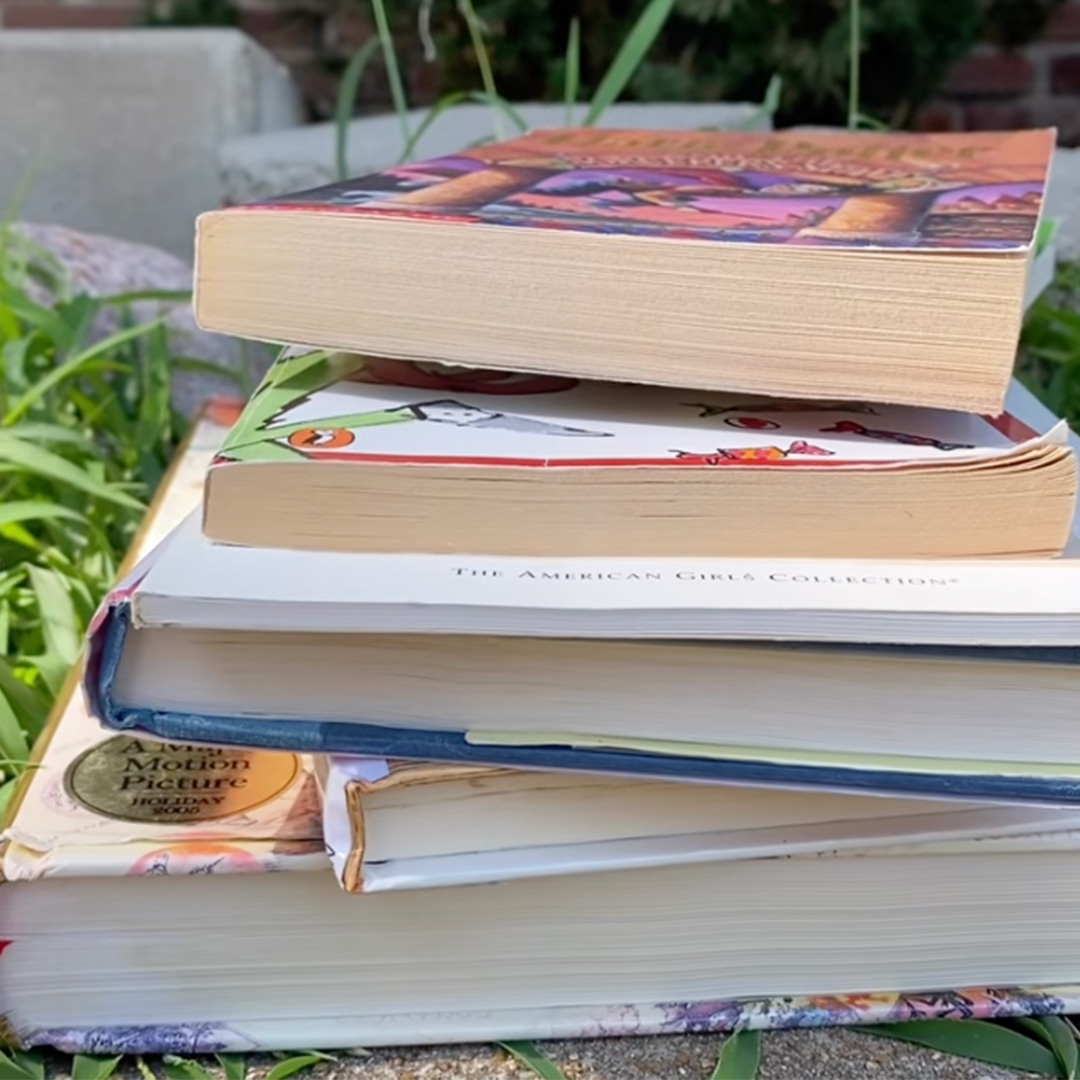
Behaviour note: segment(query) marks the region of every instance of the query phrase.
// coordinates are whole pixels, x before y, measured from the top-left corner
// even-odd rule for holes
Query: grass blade
[[[402,164],[411,160],[420,140],[433,124],[446,110],[468,99],[466,92],[458,91],[443,96],[429,111],[407,142],[398,163]]]
[[[528,123],[521,114],[510,102],[498,95],[492,95],[483,91],[473,91],[466,94],[469,99],[486,104],[499,114],[505,115],[518,130],[523,133],[527,131],[529,127]],[[504,137],[497,133],[498,138]]]
[[[378,38],[380,43],[394,106],[401,130],[403,145],[408,145],[410,133],[407,116],[408,108],[406,95],[397,59],[395,46],[386,12],[384,0],[371,0]]]
[[[327,1055],[315,1052],[309,1052],[282,1061],[275,1065],[266,1076],[266,1080],[283,1080],[319,1062],[327,1059]]]
[[[635,73],[666,22],[674,6],[675,0],[650,0],[623,43],[596,90],[584,121],[586,127],[594,125],[606,109],[617,100]]]
[[[523,1064],[542,1080],[566,1080],[565,1074],[556,1066],[554,1062],[540,1051],[532,1041],[513,1041],[498,1043],[505,1049],[517,1060]]]
[[[989,1021],[929,1019],[892,1024],[859,1026],[851,1029],[858,1032],[906,1042],[1008,1068],[1049,1076],[1061,1076],[1061,1070],[1056,1055],[1039,1042],[1020,1033]]]
[[[576,16],[571,19],[565,58],[564,88],[565,122],[568,127],[572,126],[574,107],[577,101],[580,84],[580,25],[579,20]]]
[[[761,1054],[761,1035],[759,1031],[742,1030],[734,1033],[726,1039],[723,1044],[718,1062],[710,1080],[755,1080],[759,1073]]]
[[[115,1071],[123,1056],[105,1057],[77,1054],[73,1059],[71,1070],[71,1080],[107,1080]]]
[[[62,577],[54,571],[33,565],[28,567],[31,585],[37,599],[42,631],[45,643],[45,655],[29,658],[35,661],[47,686],[53,695],[58,694],[69,671],[78,658],[81,648],[81,629],[72,599]]]
[[[499,98],[483,33],[483,24],[476,12],[471,0],[457,0],[457,7],[466,24],[481,77],[484,93],[492,99]],[[502,139],[504,134],[499,123],[500,112],[495,113],[495,139]]]
[[[60,505],[37,500],[20,500],[0,504],[0,527],[8,524],[39,520],[68,520],[87,525],[87,518],[82,514]]]
[[[0,751],[6,759],[13,761],[26,761],[30,755],[30,748],[27,738],[13,706],[0,687]]]
[[[47,719],[49,708],[48,699],[21,680],[15,673],[13,666],[4,658],[0,656],[0,692],[13,710],[21,726],[34,738],[44,726]]]
[[[243,1054],[214,1054],[224,1073],[224,1080],[246,1080],[247,1072],[247,1063]]]
[[[152,322],[122,329],[97,342],[93,345],[71,357],[51,370],[14,403],[3,421],[4,426],[10,427],[52,388],[98,357],[115,351],[118,347],[146,334],[156,326],[165,322],[163,317]]]
[[[112,503],[141,512],[145,508],[142,503],[111,485],[98,479],[85,470],[44,448],[18,438],[10,432],[0,431],[0,462],[7,462],[31,473],[74,488]]]
[[[174,1055],[165,1055],[162,1060],[163,1069],[167,1080],[218,1080],[204,1066],[192,1060]]]
[[[39,1051],[24,1051],[12,1050],[7,1052],[0,1050],[0,1068],[6,1080],[45,1080],[45,1068],[43,1059]]]
[[[349,172],[347,149],[349,126],[355,107],[360,82],[371,59],[380,45],[377,35],[365,42],[353,55],[342,76],[336,101],[334,118],[335,128],[335,153],[336,173],[339,180],[346,180]]]
[[[859,125],[860,111],[860,70],[862,39],[860,21],[861,6],[859,0],[849,0],[849,71],[847,128],[854,131]]]

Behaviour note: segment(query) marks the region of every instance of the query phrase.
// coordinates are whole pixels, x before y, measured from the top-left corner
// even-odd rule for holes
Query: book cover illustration
[[[248,872],[275,869],[296,859],[324,865],[319,791],[310,759],[300,754],[151,741],[104,732],[91,718],[80,694],[67,701],[55,734],[25,788],[15,814],[4,834],[3,877],[11,881],[57,876],[96,876]]]
[[[24,1047],[47,1046],[72,1054],[191,1054],[288,1048],[303,1045],[334,1047],[480,1042],[513,1039],[556,1039],[723,1033],[739,1030],[774,1030],[893,1023],[932,1018],[967,1019],[1001,1019],[1080,1012],[1080,985],[977,988],[921,992],[876,992],[616,1005],[555,1006],[533,1009],[397,1014],[363,1018],[311,1018],[297,1024],[274,1020],[245,1020],[236,1024],[214,1021],[168,1025],[138,1025],[21,1030],[15,1033]]]
[[[540,467],[903,467],[978,461],[1017,453],[1038,439],[1061,444],[1067,439],[1064,424],[1040,433],[1009,413],[992,418],[945,411],[845,402],[786,401],[761,397],[586,382],[560,377],[471,370],[339,354],[313,353],[281,359],[274,365],[215,459],[215,463],[314,460],[366,463]]]
[[[417,219],[693,240],[814,246],[941,250],[1025,250],[1034,242],[1055,135],[1052,130],[951,134],[669,132],[565,129],[539,132],[274,200],[258,207],[349,212]]]

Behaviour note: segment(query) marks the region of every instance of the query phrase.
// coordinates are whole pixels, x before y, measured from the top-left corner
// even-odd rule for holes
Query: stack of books
[[[936,135],[648,133],[575,130],[539,133],[199,221],[197,315],[208,329],[292,343],[223,436],[221,409],[203,422],[160,501],[139,560],[102,608],[92,629],[82,702],[68,701],[5,833],[0,1012],[21,1042],[87,1052],[229,1050],[598,1035],[1057,1012],[1080,1008],[1080,545],[1073,537],[1079,475],[1074,437],[1010,377],[1025,305],[1045,275],[1037,240],[1053,131]]]

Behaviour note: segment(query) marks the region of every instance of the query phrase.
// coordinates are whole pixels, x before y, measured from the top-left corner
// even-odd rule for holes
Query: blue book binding
[[[134,735],[144,733],[163,740],[201,742],[322,754],[341,754],[430,761],[458,762],[523,769],[622,774],[662,780],[688,780],[785,787],[817,788],[889,795],[1080,806],[1080,776],[1063,778],[1034,775],[948,774],[666,755],[619,749],[574,748],[559,744],[520,746],[470,744],[462,731],[405,729],[367,723],[312,719],[302,720],[192,714],[116,705],[111,690],[130,626],[130,603],[124,600],[104,610],[91,638],[85,685],[91,711],[106,727]]]

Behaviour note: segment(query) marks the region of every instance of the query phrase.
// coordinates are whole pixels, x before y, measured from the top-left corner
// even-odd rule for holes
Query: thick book
[[[550,556],[700,556],[928,558],[1059,555],[1067,541],[1076,504],[1077,464],[1065,424],[1049,419],[1034,428],[1009,410],[997,417],[840,401],[783,400],[428,365],[354,355],[315,353],[280,358],[257,390],[207,475],[203,528],[209,538],[229,543],[305,549]]]
[[[1080,813],[1055,809],[759,789],[738,786],[646,781],[625,778],[362,758],[320,757],[315,760],[323,798],[324,831],[331,862],[345,890],[352,893],[431,888],[600,871],[636,869],[701,862],[835,852],[938,841],[1026,835],[1080,829]]]
[[[249,337],[411,359],[750,394],[879,401],[998,414],[1004,407],[1055,136],[1053,130],[948,134],[667,132],[569,129],[541,132],[258,204],[205,213],[197,222],[196,317],[207,329]]]
[[[77,699],[68,703],[22,794],[0,857],[0,1014],[6,1041],[84,1054],[197,1053],[697,1032],[894,1022],[931,1017],[1004,1018],[1080,1011],[1080,869],[1077,833],[945,842],[859,851],[564,875],[495,884],[352,896],[340,888],[318,837],[318,800],[311,801],[308,766],[293,755],[183,745],[159,746],[94,730]],[[226,804],[206,802],[227,787]]]

